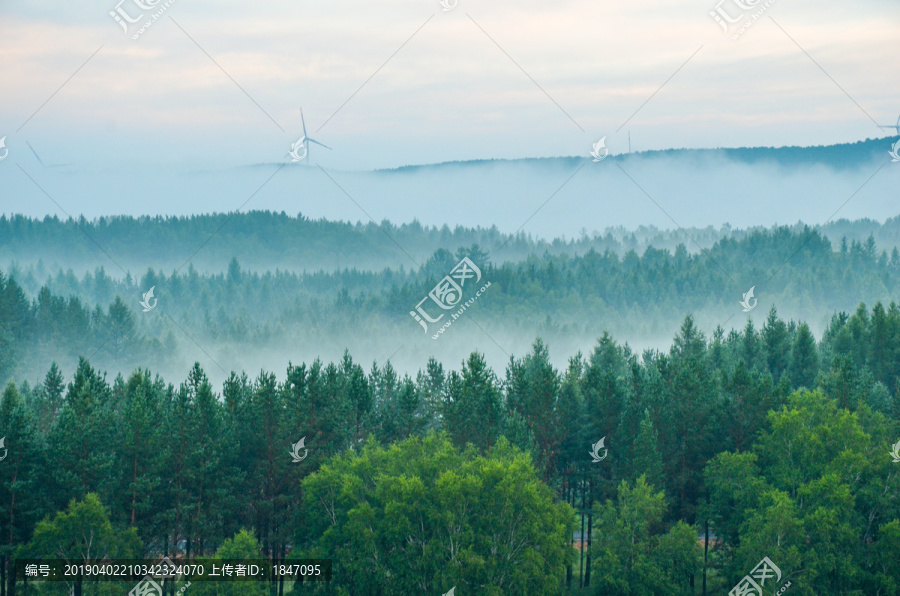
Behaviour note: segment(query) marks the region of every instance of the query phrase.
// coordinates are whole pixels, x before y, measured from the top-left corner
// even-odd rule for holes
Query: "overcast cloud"
[[[852,3],[779,0],[737,42],[729,38],[709,16],[713,0],[657,0],[633,3],[579,1],[544,2],[459,0],[458,7],[444,13],[438,0],[257,3],[177,0],[137,41],[127,36],[109,14],[117,2],[106,0],[62,4],[44,0],[0,5],[0,80],[4,81],[0,112],[0,134],[15,153],[31,142],[47,162],[114,167],[120,163],[183,164],[211,167],[281,161],[300,134],[301,105],[311,135],[335,149],[317,151],[315,161],[331,169],[354,170],[453,160],[579,155],[604,134],[612,153],[626,152],[630,130],[634,150],[691,147],[813,145],[846,142],[885,135],[866,114],[881,123],[894,123],[900,111],[896,33],[900,11],[897,2],[866,0]],[[96,50],[96,54],[56,95],[52,95]],[[823,68],[827,75],[791,41],[792,37]],[[133,15],[133,0],[121,6]]]

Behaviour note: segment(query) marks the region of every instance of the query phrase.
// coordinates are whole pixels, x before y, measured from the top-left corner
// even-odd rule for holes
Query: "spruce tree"
[[[814,389],[819,367],[819,362],[815,340],[807,324],[803,322],[799,326],[792,346],[789,372],[792,383],[797,388],[804,387],[808,389]]]
[[[663,490],[665,485],[664,479],[662,458],[659,451],[658,435],[649,409],[645,409],[640,424],[640,429],[634,445],[634,453],[631,480],[636,481],[641,475],[645,476],[647,482],[658,490]]]

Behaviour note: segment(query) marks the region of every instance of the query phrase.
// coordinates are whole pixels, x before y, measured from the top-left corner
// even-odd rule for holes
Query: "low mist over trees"
[[[125,373],[139,366],[174,372],[182,360],[208,356],[222,367],[217,373],[246,365],[246,357],[276,347],[287,353],[298,345],[318,345],[317,357],[327,345],[335,356],[348,346],[360,346],[362,335],[398,347],[428,340],[408,313],[463,256],[473,259],[492,288],[477,304],[479,326],[488,325],[490,335],[508,341],[507,351],[539,334],[549,342],[586,348],[604,329],[637,343],[661,346],[685,312],[694,312],[698,325],[710,333],[717,324],[737,320],[739,298],[753,285],[761,306],[755,316],[774,304],[793,318],[803,318],[817,334],[834,312],[852,311],[864,296],[887,303],[900,292],[900,251],[879,251],[873,239],[834,246],[820,233],[807,228],[796,232],[781,228],[751,233],[743,239],[724,238],[709,249],[693,255],[681,244],[672,252],[650,247],[643,254],[589,251],[581,256],[543,254],[518,262],[495,263],[494,257],[477,243],[455,252],[438,248],[417,270],[384,269],[377,273],[353,269],[304,274],[285,271],[251,272],[233,257],[221,275],[201,275],[189,265],[178,273],[147,269],[139,281],[129,274],[114,278],[104,267],[77,277],[73,271],[41,274],[36,267],[0,272],[0,343],[10,347],[0,352],[0,382],[12,375],[35,379],[55,361],[73,366],[81,354],[106,369]],[[782,361],[783,346],[772,349],[778,374],[787,369],[796,383],[811,385],[808,357],[798,353],[795,361]],[[143,313],[139,300],[153,287],[155,311]],[[766,341],[784,342],[783,332],[772,332]],[[759,350],[751,340],[746,350]]]

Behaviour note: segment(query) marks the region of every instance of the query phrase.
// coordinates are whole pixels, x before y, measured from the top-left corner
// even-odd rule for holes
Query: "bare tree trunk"
[[[567,473],[564,488],[564,500],[574,508],[575,503],[574,498],[574,492],[571,486],[571,475]],[[571,563],[567,563],[566,568],[566,585],[567,589],[571,590],[571,587],[573,576]],[[571,545],[575,546],[573,538]]]
[[[589,482],[588,516],[587,533],[588,533],[587,542],[586,568],[585,573],[585,587],[590,587],[591,569],[591,555],[592,533],[592,519],[593,497],[593,478],[591,478]]]
[[[131,526],[135,526],[136,506],[136,492],[137,468],[137,454],[135,453],[133,464],[133,474],[132,491],[131,514]]]
[[[707,596],[707,562],[708,554],[709,532],[709,520],[706,518],[705,523],[704,555],[704,567],[702,585],[702,596]]]
[[[279,588],[278,592],[279,596],[284,596],[284,579],[283,575],[279,575]],[[286,556],[286,545],[283,543],[281,547],[280,563],[284,564]]]
[[[13,596],[15,589],[15,579],[14,560],[11,553],[5,559],[3,566],[3,572],[5,581],[1,582],[4,589],[4,596]],[[10,526],[9,540],[10,552],[14,552],[13,546],[14,542],[15,506],[16,495],[15,491],[11,490],[11,496],[9,522]],[[13,472],[11,487],[15,485],[17,478],[19,458],[15,459],[15,466]]]
[[[584,482],[583,479],[580,483],[581,489],[581,533],[579,539],[580,576],[579,586],[583,588],[584,586],[584,549],[585,527],[585,515],[584,517],[585,497]]]

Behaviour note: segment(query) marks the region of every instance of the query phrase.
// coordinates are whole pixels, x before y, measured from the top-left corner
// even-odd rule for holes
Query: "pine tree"
[[[548,475],[552,475],[555,468],[556,451],[561,438],[560,426],[558,422],[557,401],[559,397],[560,385],[559,373],[552,366],[549,359],[549,351],[539,337],[533,344],[532,352],[520,360],[512,360],[507,370],[506,392],[507,410],[518,413],[526,423],[535,441],[540,465]]]
[[[497,439],[503,426],[503,414],[501,393],[494,372],[486,365],[483,355],[474,351],[463,364],[461,373],[451,372],[448,382],[447,394],[442,406],[445,426],[457,446],[461,447],[468,443],[473,443],[481,451],[487,450]]]
[[[32,415],[14,384],[9,383],[3,393],[0,403],[0,471],[0,569],[11,571],[16,549],[29,538],[35,523],[39,520],[44,508],[45,470],[43,466],[43,454]],[[12,577],[0,575],[0,592],[5,591],[7,585],[4,579],[11,583]]]
[[[790,339],[788,333],[787,326],[784,321],[778,318],[776,308],[772,305],[762,332],[762,338],[765,350],[766,364],[776,384],[788,367],[790,354]]]
[[[816,342],[808,326],[805,322],[799,325],[792,347],[789,372],[792,383],[797,388],[804,387],[810,389],[815,388],[815,380],[818,373],[819,365]]]
[[[624,353],[608,333],[606,331],[598,341],[583,373],[581,391],[586,409],[587,421],[591,433],[597,439],[606,435],[612,441],[612,435],[619,426],[623,413],[628,402],[627,385],[628,368]]]
[[[420,371],[416,377],[416,388],[422,402],[424,425],[423,430],[434,430],[441,424],[441,404],[443,404],[446,381],[443,370],[443,366],[432,356],[427,362],[424,371]]]
[[[63,395],[65,388],[65,384],[63,376],[55,362],[53,362],[45,377],[44,383],[35,393],[36,398],[35,409],[37,429],[40,435],[45,437],[56,420],[63,405]]]
[[[81,359],[77,367],[74,380],[68,387],[64,405],[48,437],[48,451],[54,455],[50,462],[51,473],[47,476],[53,488],[52,493],[55,505],[59,508],[72,499],[83,499],[88,492],[95,492],[110,503],[112,499],[115,459],[114,451],[116,431],[111,404],[111,392],[104,376],[99,373],[85,360]]]
[[[692,316],[684,319],[680,332],[675,338],[670,359],[659,357],[657,366],[662,378],[661,394],[653,399],[660,401],[658,415],[668,423],[660,427],[660,443],[667,446],[667,457],[665,461],[666,477],[669,483],[666,492],[673,498],[673,515],[686,519],[692,519],[694,507],[700,492],[702,467],[715,452],[715,437],[718,432],[716,401],[717,385],[707,363],[706,343],[703,334],[696,328]]]
[[[341,365],[341,372],[347,382],[347,398],[352,406],[353,445],[360,444],[369,428],[369,419],[374,403],[372,392],[365,374],[361,366],[353,362],[348,350],[345,351]],[[384,383],[391,386],[391,393],[396,380],[393,369],[388,361],[383,374],[385,378]]]
[[[743,334],[742,357],[748,369],[752,369],[756,367],[758,357],[760,348],[759,342],[759,337],[755,329],[752,319],[748,318]]]
[[[109,338],[105,348],[116,360],[124,358],[128,348],[133,348],[136,344],[136,325],[133,314],[119,295],[110,305],[104,322],[108,330]],[[126,361],[132,361],[134,354],[129,354],[132,358],[125,358]]]
[[[397,423],[398,433],[398,440],[403,440],[411,436],[423,434],[424,430],[428,423],[427,415],[415,384],[409,376],[404,376],[398,394],[398,419]]]
[[[658,446],[658,434],[655,428],[649,409],[645,409],[640,425],[640,429],[634,445],[634,452],[632,476],[634,482],[641,476],[645,476],[647,482],[658,490],[662,490],[665,484],[664,479],[662,458]]]
[[[115,450],[118,487],[115,491],[116,502],[115,512],[125,512],[125,522],[130,526],[144,529],[152,527],[153,516],[157,513],[152,497],[162,481],[162,476],[165,472],[164,454],[166,450],[163,387],[161,381],[153,383],[148,372],[138,369],[128,380],[124,387],[124,393],[116,426],[119,430]],[[153,540],[158,534],[144,534],[144,540]]]

